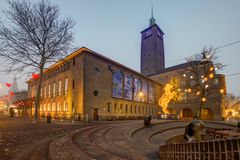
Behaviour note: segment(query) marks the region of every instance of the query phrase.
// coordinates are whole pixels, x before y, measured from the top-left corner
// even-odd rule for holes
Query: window
[[[63,105],[63,111],[66,111],[64,112],[68,111],[68,105],[67,101],[64,101],[64,105],[63,103],[64,107]]]
[[[111,111],[111,103],[109,102],[107,106],[107,112],[110,113]]]
[[[61,96],[61,81],[60,79],[58,86],[58,95]]]
[[[123,108],[123,104],[120,104],[120,113],[122,113]]]
[[[48,103],[48,112],[51,111],[51,105],[52,104]]]
[[[126,115],[128,112],[128,105],[126,104],[125,109]]]
[[[46,111],[46,104],[44,104],[43,107],[43,111]]]
[[[185,81],[181,81],[181,86],[184,87],[185,87],[186,83]]]
[[[141,112],[141,108],[142,107],[138,106],[138,111],[139,115]]]
[[[49,83],[48,90],[48,96],[50,99],[51,95],[51,85]]]
[[[115,103],[114,106],[114,112],[117,113],[117,103]]]
[[[68,78],[66,78],[65,81],[65,87],[64,92],[66,96],[68,89]]]
[[[43,94],[43,89],[41,88],[40,95],[41,99]]]
[[[75,58],[73,58],[73,66],[75,66]]]
[[[53,97],[57,96],[56,95],[56,83],[54,81],[53,88]]]
[[[75,110],[74,101],[73,103],[72,101],[72,111],[74,114]]]
[[[54,111],[55,113],[56,109],[56,103],[53,103],[52,106],[52,111]]]
[[[187,94],[185,93],[183,93],[182,97],[182,101],[186,101],[187,99]]]
[[[191,80],[190,83],[191,86],[195,86],[195,81],[193,80]]]
[[[47,93],[47,87],[45,85],[44,90],[44,98],[46,98],[46,93],[47,95],[46,91]]]
[[[218,85],[219,83],[218,78],[215,78],[213,82],[213,85]]]
[[[32,95],[32,99],[35,95],[35,87],[32,88],[32,94],[31,92]]]
[[[42,110],[42,104],[40,104],[40,113]]]
[[[137,111],[137,106],[135,104],[135,109],[134,110],[136,115]]]
[[[133,109],[131,104],[130,108],[130,112],[132,115],[132,109]]]
[[[59,101],[57,104],[57,111],[60,112],[61,111],[61,107]]]
[[[75,87],[75,81],[73,79],[72,84],[72,89],[76,88]]]

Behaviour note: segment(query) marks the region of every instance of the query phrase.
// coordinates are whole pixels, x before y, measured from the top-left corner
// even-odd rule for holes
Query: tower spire
[[[10,89],[11,92],[19,92],[17,81],[16,75],[14,75],[14,76],[11,88]]]
[[[153,5],[152,3],[151,10],[151,18],[149,20],[150,24],[149,22],[149,25],[152,26],[155,24],[155,18],[153,16]]]

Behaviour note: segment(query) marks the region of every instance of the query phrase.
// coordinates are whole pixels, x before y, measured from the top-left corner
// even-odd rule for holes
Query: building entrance
[[[96,120],[94,121],[98,120],[98,109],[94,108],[93,111],[93,120]]]

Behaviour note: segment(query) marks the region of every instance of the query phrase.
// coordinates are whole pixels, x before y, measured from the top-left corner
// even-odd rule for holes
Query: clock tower
[[[152,15],[149,21],[150,23],[149,27],[144,30],[141,32],[142,36],[141,43],[141,74],[145,75],[146,76],[158,73],[161,70],[165,68],[164,46],[163,40],[163,36],[164,34],[160,28],[155,22],[155,20],[153,16],[153,12],[152,10]]]

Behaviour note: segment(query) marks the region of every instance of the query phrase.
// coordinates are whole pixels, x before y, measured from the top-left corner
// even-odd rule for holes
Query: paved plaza
[[[10,159],[28,159],[35,160],[42,159],[63,160],[76,159],[90,160],[94,159],[99,160],[121,160],[125,159],[136,160],[153,160],[158,159],[158,150],[159,146],[165,144],[168,139],[178,135],[182,135],[184,131],[184,126],[189,122],[183,121],[165,121],[153,120],[153,124],[151,128],[144,128],[142,120],[130,121],[97,121],[88,123],[78,122],[73,124],[69,121],[64,122],[56,121],[51,124],[48,124],[42,120],[34,125],[30,119],[13,118],[5,117],[0,117],[0,151],[1,159],[5,160]],[[223,122],[205,122],[205,128],[235,128],[234,126]]]

